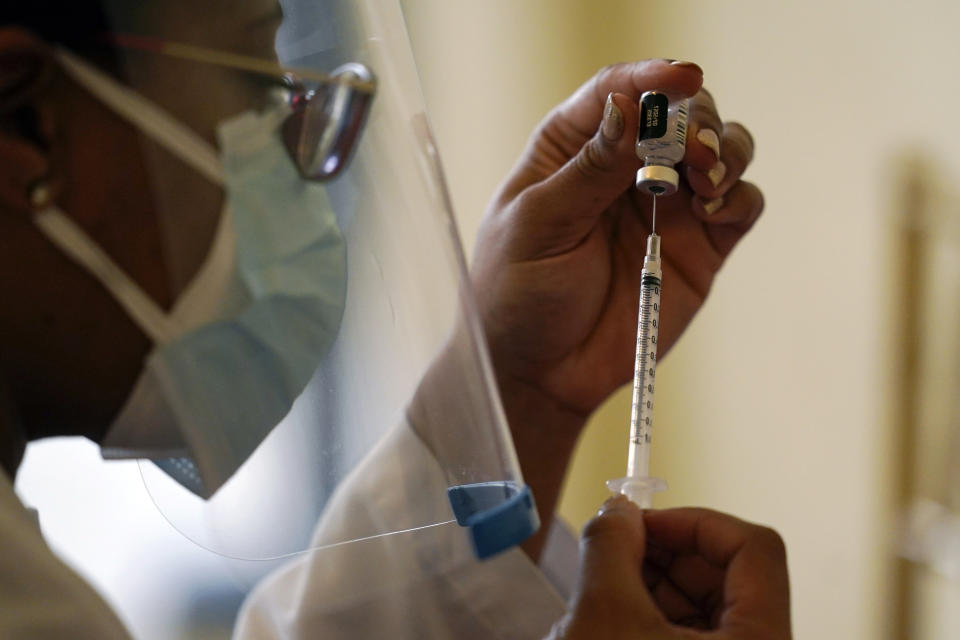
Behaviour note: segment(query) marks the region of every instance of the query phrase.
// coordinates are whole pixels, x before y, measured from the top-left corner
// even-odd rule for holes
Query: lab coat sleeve
[[[0,538],[2,545],[0,552],[0,638],[66,638],[129,639],[129,634],[117,616],[95,590],[53,554],[42,537],[35,514],[28,511],[18,499],[8,476],[0,471]]]
[[[564,599],[540,568],[517,547],[485,561],[475,560],[466,531],[454,522],[446,498],[447,481],[438,463],[409,426],[405,422],[395,427],[342,483],[329,502],[312,538],[312,550],[267,577],[249,597],[240,612],[234,635],[235,639],[312,638],[542,638],[564,611]],[[576,560],[565,556],[560,564],[575,567]],[[566,550],[576,549],[567,534]],[[562,534],[549,536],[553,540],[565,540]]]

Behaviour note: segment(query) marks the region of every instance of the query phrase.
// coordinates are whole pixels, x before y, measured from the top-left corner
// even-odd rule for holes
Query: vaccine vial
[[[680,177],[674,167],[684,157],[689,106],[689,99],[671,102],[665,93],[654,91],[647,91],[640,98],[640,118],[635,152],[645,165],[637,172],[636,185],[641,191],[655,195],[669,195],[677,191]]]

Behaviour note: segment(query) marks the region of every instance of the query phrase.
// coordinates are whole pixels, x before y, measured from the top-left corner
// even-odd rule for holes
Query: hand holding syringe
[[[658,196],[676,193],[680,178],[672,166],[682,159],[685,147],[688,105],[686,99],[670,109],[666,95],[655,92],[647,92],[641,97],[640,124],[636,149],[645,164],[637,173],[637,188],[653,195],[652,223],[642,270],[630,430],[629,453],[626,477],[606,482],[611,491],[624,494],[641,508],[652,507],[652,494],[667,488],[663,480],[649,476],[649,464],[656,364],[662,277],[660,250],[660,237],[656,233],[656,202]]]

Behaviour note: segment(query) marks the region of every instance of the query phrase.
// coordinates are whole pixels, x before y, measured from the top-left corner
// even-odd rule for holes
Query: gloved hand
[[[509,416],[513,387],[524,386],[580,418],[573,421],[575,432],[589,413],[632,376],[640,278],[650,220],[651,197],[637,191],[634,185],[636,171],[643,164],[634,151],[639,116],[638,101],[642,92],[655,89],[692,97],[686,149],[680,191],[658,199],[658,232],[663,236],[663,294],[659,354],[666,354],[702,304],[724,259],[761,213],[764,201],[758,187],[739,179],[754,155],[751,135],[739,124],[722,122],[711,95],[701,89],[702,71],[692,63],[653,60],[605,67],[547,116],[533,135],[526,150],[495,196],[480,227],[471,274]]]
[[[553,640],[609,640],[618,639],[695,640],[708,637],[718,640],[789,640],[791,636],[789,590],[785,550],[781,537],[770,529],[744,522],[731,516],[704,509],[678,509],[643,512],[620,495],[606,502],[600,514],[585,526],[582,539],[579,583],[568,614],[555,625],[550,636]]]

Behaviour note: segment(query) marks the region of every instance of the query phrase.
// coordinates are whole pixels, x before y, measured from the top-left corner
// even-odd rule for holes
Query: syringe
[[[630,429],[629,451],[626,477],[607,482],[608,489],[616,493],[621,493],[642,508],[652,507],[652,494],[667,488],[663,480],[649,476],[649,463],[654,400],[655,373],[657,357],[662,275],[660,249],[660,237],[656,232],[656,206],[658,196],[674,194],[679,188],[679,175],[673,166],[684,156],[689,100],[682,99],[671,104],[666,94],[656,91],[647,91],[640,98],[640,118],[635,151],[645,164],[637,171],[636,183],[638,190],[652,195],[652,222],[642,269]]]
[[[622,493],[641,508],[651,508],[653,493],[666,489],[666,483],[661,479],[649,476],[649,463],[654,400],[655,372],[656,368],[662,274],[660,254],[660,237],[656,233],[656,193],[653,197],[653,218],[641,275],[640,299],[630,426],[630,435],[627,473],[626,477],[608,481],[607,486],[613,493]]]

